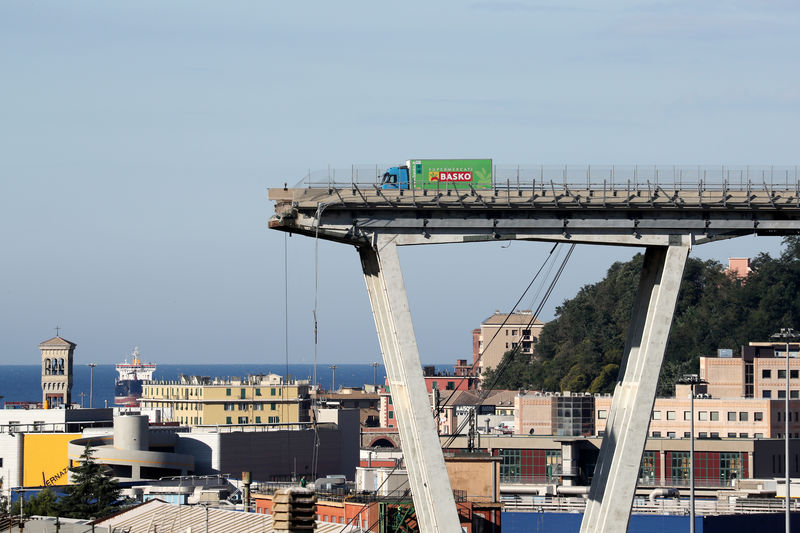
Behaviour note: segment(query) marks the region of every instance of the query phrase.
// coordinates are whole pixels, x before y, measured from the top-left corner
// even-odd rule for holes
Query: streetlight
[[[95,363],[90,363],[87,365],[90,369],[90,383],[89,408],[93,408],[93,373],[94,367],[98,365]]]
[[[786,495],[785,522],[785,532],[789,533],[790,529],[790,469],[789,446],[789,420],[790,416],[789,407],[790,389],[789,385],[790,371],[789,365],[790,349],[790,341],[796,341],[800,336],[793,328],[781,328],[780,332],[771,335],[772,339],[785,342],[786,358],[785,383],[785,411],[784,415],[785,423],[785,473]]]
[[[379,365],[379,363],[378,362],[374,362],[372,363],[373,371],[373,384],[376,388],[377,384],[377,369]]]
[[[332,392],[335,392],[335,371],[337,367],[337,365],[334,364],[329,366],[329,367],[332,371]]]
[[[690,482],[690,533],[695,533],[695,509],[694,480],[694,408],[695,386],[699,384],[706,384],[707,381],[700,379],[697,374],[685,374],[677,383],[690,385],[690,462],[689,466]]]

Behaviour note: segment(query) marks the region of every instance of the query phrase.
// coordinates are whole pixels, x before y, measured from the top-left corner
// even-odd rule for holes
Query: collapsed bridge
[[[790,235],[800,233],[800,182],[797,167],[686,167],[570,167],[522,169],[494,167],[489,186],[455,185],[445,182],[432,187],[386,188],[377,167],[374,172],[352,168],[348,179],[347,172],[310,177],[298,188],[269,189],[269,199],[275,201],[275,213],[269,222],[269,228],[353,245],[360,257],[387,372],[420,529],[425,532],[460,530],[458,517],[428,399],[397,250],[397,246],[509,240],[524,240],[645,247],[644,262],[618,380],[581,528],[582,533],[626,532],[656,388],[685,264],[691,246],[744,235]]]

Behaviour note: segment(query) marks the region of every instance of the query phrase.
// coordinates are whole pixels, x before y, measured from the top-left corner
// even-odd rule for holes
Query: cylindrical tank
[[[114,418],[114,447],[126,450],[141,450],[145,451],[149,450],[149,418],[145,415],[122,415]]]

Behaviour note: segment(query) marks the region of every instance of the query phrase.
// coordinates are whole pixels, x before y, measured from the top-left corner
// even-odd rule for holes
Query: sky
[[[137,345],[146,360],[166,363],[313,362],[313,309],[317,299],[319,362],[355,363],[381,360],[374,325],[356,252],[348,246],[320,242],[316,293],[314,240],[267,230],[272,207],[266,189],[298,182],[309,170],[364,164],[390,166],[414,157],[491,157],[497,164],[663,164],[798,165],[796,125],[800,124],[799,5],[794,1],[624,2],[505,1],[381,2],[145,1],[129,2],[8,0],[0,8],[0,364],[39,364],[38,343],[54,336],[58,325],[62,336],[78,344],[75,364],[120,362]],[[423,362],[448,363],[471,356],[471,331],[496,310],[510,310],[551,247],[547,244],[517,242],[402,248],[401,261]],[[629,259],[638,249],[578,246],[540,318],[552,320],[557,306],[587,284],[601,280],[611,263]],[[750,236],[694,248],[692,256],[719,261],[781,251],[779,239]]]

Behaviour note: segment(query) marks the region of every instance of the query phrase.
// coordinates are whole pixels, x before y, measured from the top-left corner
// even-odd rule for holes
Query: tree
[[[121,490],[117,481],[109,474],[104,466],[95,462],[93,458],[93,449],[88,443],[81,457],[80,464],[69,469],[72,475],[72,483],[66,487],[66,495],[60,501],[58,506],[62,517],[87,519],[103,517],[114,512],[117,508]]]
[[[782,254],[776,258],[762,253],[751,261],[752,272],[744,281],[727,274],[720,263],[689,258],[686,264],[659,382],[659,395],[672,394],[675,382],[683,373],[698,373],[700,356],[714,354],[718,348],[737,349],[751,341],[765,340],[780,327],[800,327],[800,235],[784,238]],[[498,369],[489,370],[483,377],[484,387],[494,382],[494,388],[612,392],[617,381],[633,305],[644,257],[638,253],[631,261],[614,263],[600,282],[582,287],[574,297],[557,307],[555,319],[545,325],[534,349],[533,357],[520,354],[508,354]]]
[[[57,496],[51,489],[46,488],[35,495],[25,500],[22,509],[24,516],[57,516]],[[13,516],[18,516],[20,513],[20,499],[12,504],[9,513]],[[22,498],[22,492],[19,497]]]

